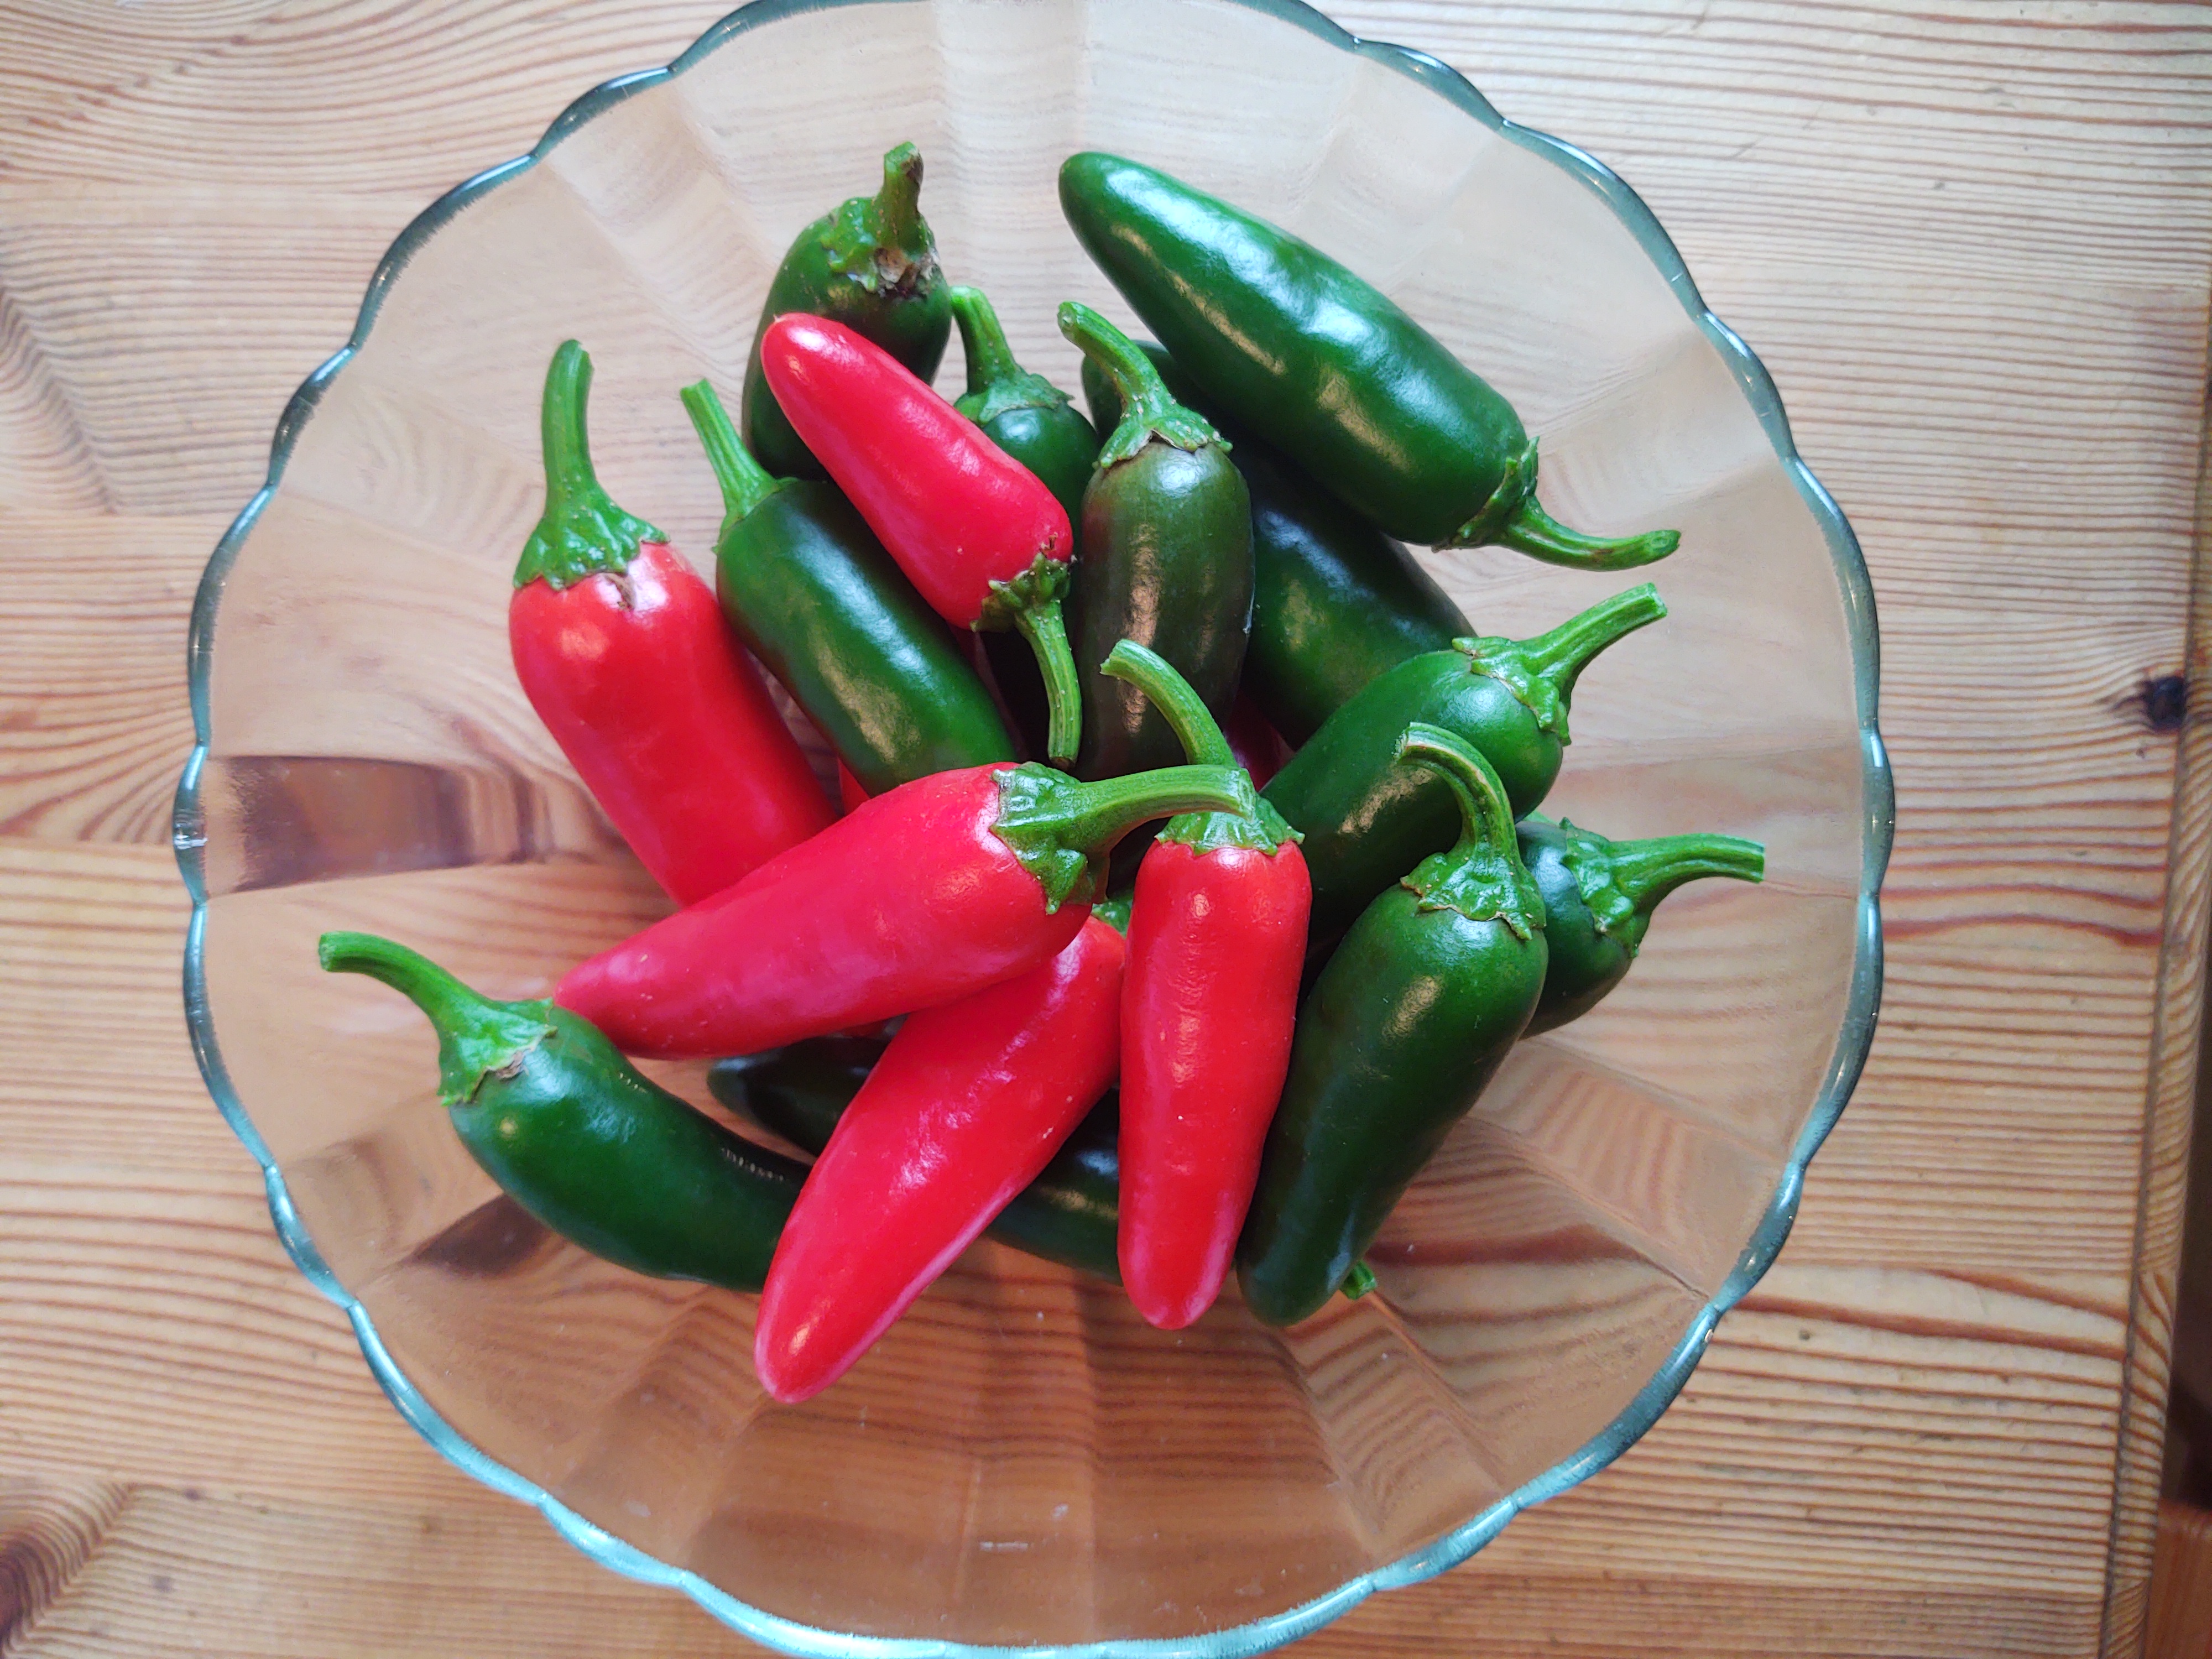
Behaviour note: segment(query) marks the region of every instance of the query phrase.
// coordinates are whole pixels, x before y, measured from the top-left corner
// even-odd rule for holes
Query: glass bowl
[[[1620,1455],[1678,1392],[1719,1315],[1754,1282],[1787,1233],[1805,1164],[1846,1099],[1872,1037],[1891,797],[1875,725],[1876,635],[1864,567],[1843,517],[1796,455],[1767,375],[1704,304],[1663,232],[1623,183],[1581,152],[1504,121],[1453,70],[1278,0],[953,0],[836,5],[762,0],[721,21],[673,65],[587,93],[527,155],[463,184],[409,226],[375,273],[351,340],[306,382],[277,424],[269,477],[210,562],[189,647],[198,740],[179,792],[176,845],[196,904],[185,956],[190,1025],[211,1092],[264,1167],[277,1231],[306,1273],[346,1310],[392,1399],[442,1453],[543,1512],[598,1561],[684,1590],[750,1637],[801,1654],[936,1654],[997,1644],[1215,1656],[1255,1652],[1470,1555],[1522,1510]],[[550,1237],[495,1191],[436,1105],[431,1032],[412,1006],[370,981],[315,971],[319,933],[365,927],[423,949],[494,996],[527,997],[665,908],[530,712],[509,665],[504,628],[512,563],[539,508],[537,394],[551,348],[573,334],[596,354],[593,447],[611,494],[706,564],[720,504],[675,392],[703,375],[735,394],[766,281],[800,225],[878,179],[883,150],[911,137],[927,158],[923,199],[951,276],[990,290],[1024,362],[1072,387],[1077,362],[1052,320],[1068,296],[1130,319],[1061,223],[1055,167],[1080,148],[1131,154],[1280,222],[1377,282],[1508,395],[1543,442],[1544,498],[1558,516],[1596,532],[1680,526],[1681,550],[1650,571],[1601,578],[1492,550],[1425,556],[1485,633],[1530,634],[1648,574],[1673,610],[1583,675],[1567,765],[1549,807],[1617,836],[1717,829],[1767,844],[1765,884],[1698,883],[1668,902],[1626,985],[1587,1019],[1522,1047],[1398,1211],[1372,1255],[1381,1291],[1282,1332],[1261,1328],[1231,1295],[1191,1330],[1153,1332],[1113,1289],[986,1243],[970,1250],[842,1383],[797,1409],[768,1405],[750,1375],[750,1297],[628,1274]],[[697,1066],[655,1068],[690,1099],[708,1102]]]

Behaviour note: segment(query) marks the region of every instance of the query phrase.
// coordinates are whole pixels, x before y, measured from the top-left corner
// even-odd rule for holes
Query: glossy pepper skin
[[[1119,1055],[1120,995],[1126,944],[1111,927],[1086,915],[1075,936],[1049,962],[951,1004],[910,1015],[849,1107],[811,1170],[785,1228],[763,1288],[756,1333],[755,1370],[770,1395],[787,1403],[808,1399],[840,1377],[1009,1202],[1036,1180],[1113,1079]]]
[[[1585,1014],[1622,981],[1632,964],[1656,907],[1667,896],[1688,881],[1715,876],[1757,883],[1764,878],[1764,848],[1757,842],[1721,835],[1692,835],[1616,842],[1566,822],[1530,816],[1518,828],[1519,849],[1547,909],[1549,964],[1542,996],[1527,1035],[1553,1030]]]
[[[593,1022],[625,1053],[667,1057],[751,1053],[947,1002],[1049,961],[1081,928],[1104,856],[1135,823],[1194,808],[1249,806],[1254,798],[1242,774],[1195,766],[1088,785],[1035,763],[974,768],[923,777],[871,799],[732,888],[676,914],[572,969],[557,986],[554,1000]]]
[[[1212,422],[1227,438],[1251,498],[1255,597],[1241,686],[1291,745],[1303,743],[1336,710],[1382,672],[1415,655],[1445,648],[1474,630],[1457,605],[1403,545],[1371,526],[1299,472],[1294,465],[1211,405],[1162,347],[1139,344],[1173,395]],[[1119,418],[1120,398],[1112,385],[1086,361],[1083,386],[1095,417],[1103,427]]]
[[[1119,330],[1091,309],[1069,301],[1060,308],[1060,330],[1120,387],[1125,413],[1103,445],[1082,505],[1079,559],[1071,597],[1071,633],[1083,673],[1083,740],[1076,770],[1085,777],[1106,777],[1170,763],[1182,752],[1173,728],[1135,687],[1108,678],[1097,668],[1117,641],[1128,637],[1165,659],[1218,715],[1225,714],[1237,688],[1250,623],[1252,586],[1250,507],[1244,483],[1212,425],[1173,400],[1147,360]]]
[[[1542,991],[1547,962],[1543,904],[1517,851],[1510,809],[1496,775],[1473,745],[1442,729],[1415,724],[1404,736],[1404,757],[1445,777],[1463,819],[1457,843],[1425,860],[1364,910],[1317,981],[1301,1012],[1291,1063],[1237,1259],[1247,1304],[1265,1322],[1287,1326],[1316,1313],[1352,1271],[1407,1186],[1475,1099],[1528,1024]]]
[[[572,340],[558,348],[549,368],[542,410],[548,500],[517,568],[508,614],[511,656],[526,696],[594,798],[654,879],[682,904],[718,891],[823,827],[832,816],[826,798],[757,671],[730,642],[709,589],[657,530],[617,507],[599,483],[590,460],[585,418],[592,365],[582,348]]]
[[[1062,210],[1079,241],[1179,363],[1218,402],[1370,524],[1402,540],[1450,547],[1498,543],[1548,562],[1583,568],[1624,569],[1665,556],[1680,541],[1671,529],[1617,539],[1589,537],[1555,522],[1535,501],[1536,447],[1510,404],[1379,290],[1315,248],[1266,222],[1139,163],[1091,151],[1070,156],[1059,174]]]
[[[1450,845],[1460,821],[1454,794],[1438,773],[1396,763],[1399,736],[1415,720],[1444,728],[1477,746],[1500,778],[1516,815],[1534,810],[1556,779],[1568,738],[1568,710],[1577,677],[1602,649],[1666,614],[1656,590],[1645,583],[1601,603],[1548,632],[1523,641],[1483,638],[1410,659],[1384,672],[1332,716],[1266,787],[1265,796],[1305,838],[1302,846],[1313,884],[1312,940],[1317,949],[1334,942],[1370,902],[1422,859]]]
[[[1074,542],[1067,514],[1044,484],[890,355],[836,322],[793,314],[772,324],[760,343],[763,371],[784,412],[927,601],[953,626],[982,631],[1018,629],[1031,646],[1046,685],[1050,712],[1049,752],[1054,759],[1073,758],[1079,726],[1078,684],[1060,612]]]
[[[481,996],[413,951],[372,935],[335,932],[323,935],[319,955],[324,969],[369,975],[410,998],[430,1019],[440,1038],[441,1097],[465,1148],[500,1187],[544,1225],[598,1256],[639,1273],[757,1291],[806,1171],[795,1160],[751,1145],[640,1075],[599,1032],[574,1014],[544,1001],[498,1003]]]
[[[1118,1095],[1109,1089],[1040,1173],[984,1231],[986,1236],[1029,1254],[1109,1280],[1118,1281],[1116,1234],[1118,1211]],[[708,1073],[709,1086],[725,1106],[746,1112],[767,1128],[811,1153],[819,1153],[884,1048],[882,1042],[835,1037],[809,1040],[763,1056],[718,1061]]]
[[[1135,882],[1122,1012],[1120,1258],[1123,1282],[1137,1310],[1155,1328],[1176,1330],[1194,1322],[1212,1303],[1231,1267],[1290,1057],[1306,936],[1310,887],[1293,833],[1264,801],[1255,812],[1187,814],[1170,821],[1145,856]],[[1197,696],[1160,657],[1126,641],[1107,659],[1106,672],[1140,685],[1170,716],[1194,763],[1229,764],[1230,747]]]
[[[884,349],[926,382],[934,377],[949,339],[951,322],[949,290],[941,273],[932,233],[918,208],[923,167],[919,150],[910,143],[898,145],[884,157],[884,183],[876,196],[854,198],[800,231],[771,279],[744,376],[740,405],[745,445],[769,471],[780,476],[822,478],[825,471],[787,419],[762,372],[761,341],[775,319],[791,312],[831,318]]]
[[[877,793],[932,773],[1016,758],[1012,739],[990,696],[942,619],[933,613],[836,487],[824,481],[775,479],[744,451],[711,386],[702,380],[681,394],[722,487],[726,513],[716,542],[717,590],[727,623],[792,695],[864,789]]]

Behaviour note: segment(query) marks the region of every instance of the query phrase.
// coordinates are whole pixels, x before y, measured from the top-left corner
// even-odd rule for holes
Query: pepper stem
[[[1664,617],[1668,611],[1654,585],[1645,582],[1604,600],[1547,632],[1522,643],[1528,670],[1552,687],[1563,703],[1571,697],[1579,673],[1604,650],[1633,632]]]
[[[1467,740],[1443,728],[1418,722],[1408,726],[1399,742],[1398,758],[1425,766],[1443,778],[1461,808],[1462,830],[1453,854],[1480,846],[1519,860],[1515,823],[1507,793],[1490,763]]]
[[[1355,1260],[1339,1288],[1348,1301],[1359,1299],[1375,1290],[1377,1281],[1375,1274],[1364,1261]]]
[[[1044,684],[1048,703],[1047,757],[1055,763],[1073,762],[1079,748],[1081,724],[1081,692],[1079,678],[1065,628],[1061,600],[1056,598],[1013,612],[1013,625],[1033,648]]]
[[[907,251],[921,223],[918,195],[923,177],[923,161],[917,146],[909,140],[896,146],[884,155],[884,183],[872,200],[871,214],[878,246]]]
[[[359,973],[376,979],[412,1000],[428,1018],[440,1036],[441,1099],[450,1107],[472,1098],[486,1075],[507,1066],[551,1034],[551,1025],[541,1016],[544,1005],[503,1004],[482,996],[422,955],[388,939],[361,933],[331,932],[320,936],[319,960],[325,971]]]
[[[1105,860],[1121,837],[1143,823],[1194,810],[1251,812],[1257,802],[1248,776],[1241,771],[1213,766],[1186,765],[1094,781],[1080,781],[1053,768],[1033,763],[1005,769],[997,775],[1001,807],[993,830],[1043,887],[1048,915],[1072,898],[1085,899],[1101,884]]]
[[[1498,544],[1548,563],[1595,572],[1622,571],[1646,565],[1674,553],[1680,543],[1680,532],[1668,528],[1619,538],[1597,538],[1570,528],[1553,518],[1531,494],[1526,496],[1495,535]]]
[[[963,342],[966,363],[967,392],[970,397],[987,393],[996,383],[1017,378],[1025,373],[1014,357],[994,307],[983,292],[977,288],[956,286],[949,289],[949,303]]]
[[[1137,686],[1164,714],[1193,764],[1237,767],[1234,752],[1208,708],[1185,678],[1163,656],[1127,637],[1116,643],[1101,666],[1101,673]]]
[[[743,446],[732,420],[709,381],[703,380],[683,389],[680,395],[714,472],[725,501],[726,514],[720,533],[725,536],[772,494],[789,482],[769,474]]]
[[[542,445],[546,477],[546,505],[518,563],[513,583],[519,589],[541,578],[558,591],[595,574],[617,574],[626,568],[642,542],[665,542],[663,532],[623,510],[609,498],[594,473],[589,451],[585,415],[592,375],[591,360],[577,341],[571,339],[558,347],[549,366],[541,406]]]
[[[1121,399],[1121,420],[1098,451],[1096,465],[1102,468],[1135,455],[1153,437],[1188,452],[1212,444],[1226,449],[1229,446],[1207,420],[1174,399],[1153,364],[1127,335],[1096,311],[1076,301],[1065,301],[1057,311],[1060,331],[1112,380]]]
[[[1764,879],[1764,847],[1749,840],[1716,834],[1696,834],[1612,843],[1608,849],[1613,884],[1638,912],[1648,913],[1676,888],[1690,881],[1711,877],[1723,877],[1756,883]]]

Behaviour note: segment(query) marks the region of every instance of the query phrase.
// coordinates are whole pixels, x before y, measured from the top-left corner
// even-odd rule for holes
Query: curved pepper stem
[[[1121,399],[1120,422],[1100,447],[1096,464],[1100,469],[1133,456],[1154,438],[1189,452],[1212,444],[1225,450],[1230,447],[1209,422],[1174,398],[1152,362],[1127,336],[1095,310],[1075,301],[1065,301],[1057,310],[1060,331],[1112,380]]]
[[[1645,582],[1603,601],[1545,633],[1523,641],[1490,637],[1458,640],[1454,645],[1468,657],[1470,670],[1498,679],[1534,714],[1539,728],[1554,733],[1563,744],[1569,743],[1568,708],[1578,676],[1601,653],[1630,634],[1666,617],[1668,609],[1654,586]]]
[[[473,1098],[487,1075],[506,1068],[553,1033],[543,1004],[503,1004],[482,996],[422,955],[389,939],[355,932],[331,932],[320,936],[319,960],[325,971],[359,973],[376,979],[410,999],[429,1019],[440,1038],[441,1100],[451,1108]]]
[[[998,772],[1001,810],[992,830],[1043,887],[1048,915],[1072,899],[1085,900],[1101,885],[1104,860],[1124,835],[1145,822],[1196,810],[1250,812],[1257,803],[1249,779],[1242,771],[1214,766],[1182,766],[1094,781],[1080,781],[1049,766],[1031,763]]]
[[[518,563],[513,583],[517,589],[541,579],[558,591],[595,574],[617,574],[625,569],[642,543],[666,541],[662,532],[615,505],[599,483],[590,459],[586,416],[592,372],[591,358],[573,338],[558,347],[549,366],[541,405],[542,444],[546,478],[546,505]]]
[[[734,425],[710,382],[703,380],[683,389],[679,394],[704,448],[720,489],[726,510],[720,534],[726,536],[772,494],[790,481],[770,475],[743,446]]]
[[[884,156],[884,182],[871,204],[870,214],[878,246],[908,251],[922,239],[922,222],[919,206],[919,194],[923,175],[923,162],[918,147],[909,140],[893,148]]]
[[[1542,899],[1520,856],[1515,822],[1506,791],[1487,759],[1463,738],[1441,727],[1418,722],[1408,726],[1399,742],[1398,758],[1425,767],[1440,776],[1454,795],[1462,819],[1460,836],[1452,848],[1425,860],[1400,884],[1416,894],[1420,909],[1453,908],[1471,921],[1498,920],[1525,940],[1546,925]]]
[[[1666,557],[1680,546],[1680,532],[1669,528],[1617,538],[1602,538],[1574,530],[1552,518],[1533,495],[1528,495],[1497,533],[1497,544],[1550,564],[1595,572],[1615,572],[1638,568]]]
[[[1137,686],[1162,712],[1193,763],[1241,769],[1231,747],[1210,710],[1188,682],[1163,656],[1127,638],[1119,641],[1101,665],[1101,673]],[[1200,854],[1224,846],[1247,847],[1273,854],[1285,841],[1303,839],[1262,796],[1252,815],[1215,812],[1178,816],[1162,830],[1160,839],[1184,843]]]
[[[1697,834],[1617,842],[1565,823],[1560,826],[1568,837],[1563,855],[1598,933],[1620,939],[1632,955],[1638,951],[1657,904],[1675,889],[1690,881],[1715,876],[1759,883],[1764,875],[1764,848],[1757,842],[1723,835]]]
[[[1079,748],[1081,728],[1081,684],[1066,631],[1061,600],[1058,596],[1012,611],[1012,624],[1032,648],[1045,686],[1048,708],[1047,752],[1048,759],[1060,763],[1073,762]],[[1064,562],[1050,562],[1062,573],[1068,568]]]

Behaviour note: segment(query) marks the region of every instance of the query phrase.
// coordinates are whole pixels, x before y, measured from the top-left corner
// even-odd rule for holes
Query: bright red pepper
[[[1288,1068],[1310,903],[1310,882],[1293,832],[1264,801],[1255,812],[1199,812],[1173,819],[1146,853],[1136,878],[1123,1006],[1118,1256],[1130,1299],[1150,1324],[1171,1330],[1193,1323],[1212,1304],[1228,1271],[1258,1177],[1261,1151]],[[1220,763],[1231,751],[1200,699],[1164,659],[1126,640],[1109,657],[1103,672],[1140,686],[1168,715],[1193,759]]]
[[[1028,972],[907,1020],[854,1097],[809,1174],[778,1245],[762,1293],[754,1358],[760,1382],[777,1401],[802,1401],[838,1379],[1017,1194],[1034,1181],[1113,1079],[1118,1061],[1124,939],[1105,922],[1090,917],[1056,957]]]
[[[569,971],[553,1000],[592,1023],[628,1054],[670,1057],[750,1053],[950,1001],[1047,962],[1074,937],[1104,878],[1103,858],[1127,830],[1152,818],[1201,806],[1249,809],[1257,801],[1243,775],[1217,767],[1180,767],[1086,784],[1045,765],[996,763],[927,775],[877,796],[731,889],[669,917]]]
[[[713,591],[654,528],[617,507],[599,483],[590,461],[585,419],[591,360],[574,340],[558,348],[547,374],[542,410],[547,505],[518,565],[508,616],[512,659],[528,699],[590,791],[649,872],[680,903],[690,903],[724,889],[831,822],[831,807],[757,672],[731,640]]]
[[[1079,686],[1060,613],[1074,543],[1067,513],[1046,486],[889,353],[837,322],[790,313],[774,322],[761,339],[762,368],[781,410],[928,603],[957,628],[1020,630],[1034,649],[1048,690],[1049,757],[1072,760],[1079,736]]]

